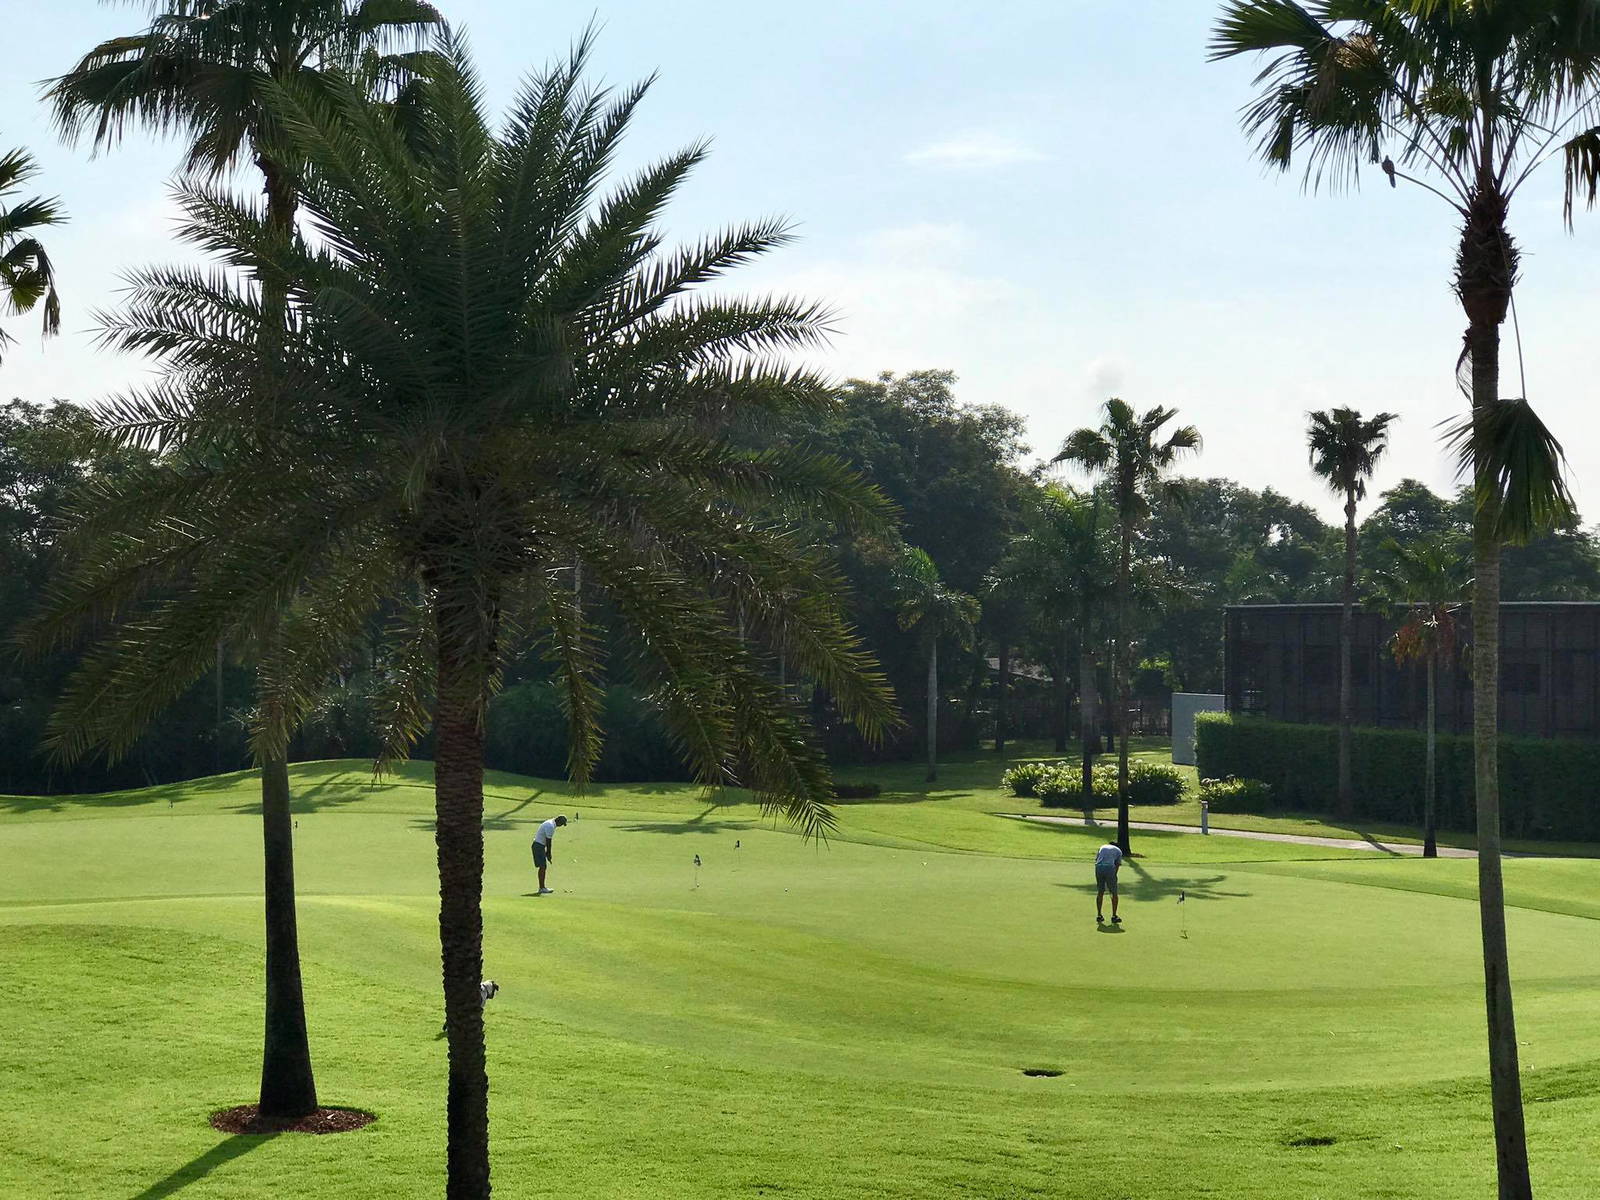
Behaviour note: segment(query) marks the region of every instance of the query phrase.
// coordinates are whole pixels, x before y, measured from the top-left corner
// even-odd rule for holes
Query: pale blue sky
[[[930,0],[776,6],[708,0],[590,3],[446,0],[441,7],[470,36],[495,105],[502,105],[526,70],[565,49],[593,15],[601,25],[595,74],[617,84],[660,72],[629,141],[630,164],[710,136],[714,154],[667,216],[668,231],[685,239],[731,221],[777,213],[793,219],[802,241],[742,275],[747,288],[805,292],[837,309],[839,337],[822,362],[839,376],[936,366],[957,370],[963,399],[1006,404],[1026,415],[1034,448],[1044,454],[1115,392],[1136,405],[1173,404],[1207,439],[1193,470],[1275,487],[1335,512],[1305,469],[1304,412],[1336,403],[1403,414],[1379,487],[1410,473],[1444,489],[1452,480],[1434,426],[1463,407],[1452,380],[1462,321],[1447,285],[1454,237],[1450,213],[1423,192],[1391,191],[1376,172],[1352,195],[1313,195],[1254,164],[1235,118],[1253,72],[1247,64],[1207,65],[1203,46],[1215,6],[1202,0],[1011,0],[1004,4]],[[64,70],[94,41],[138,26],[144,8],[11,0],[6,23],[29,57],[14,56],[0,88],[0,144],[31,147],[73,219],[52,237],[70,333],[41,347],[30,323],[6,318],[22,343],[0,367],[0,397],[95,399],[138,377],[144,365],[93,349],[91,310],[112,303],[121,271],[180,254],[168,237],[166,183],[179,151],[140,133],[98,160],[55,140],[33,81]],[[1527,253],[1519,299],[1532,398],[1569,449],[1580,502],[1600,518],[1600,424],[1591,414],[1597,352],[1593,282],[1600,215],[1580,216],[1575,237],[1562,232],[1556,169],[1521,195],[1511,217]]]

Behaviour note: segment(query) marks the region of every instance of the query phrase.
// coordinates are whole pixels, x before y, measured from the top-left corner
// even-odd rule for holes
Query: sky
[[[1047,457],[1112,394],[1140,408],[1166,404],[1201,430],[1205,449],[1184,471],[1278,489],[1338,519],[1338,504],[1309,472],[1304,441],[1307,412],[1335,405],[1401,414],[1373,491],[1411,475],[1442,491],[1455,485],[1437,426],[1465,410],[1453,377],[1464,321],[1449,288],[1455,214],[1421,189],[1391,189],[1375,167],[1344,194],[1315,193],[1256,162],[1237,121],[1255,70],[1249,62],[1206,63],[1205,40],[1218,6],[1203,0],[1008,0],[1005,4],[928,0],[813,0],[805,5],[615,0],[442,0],[441,9],[470,40],[493,108],[503,109],[527,73],[564,52],[592,20],[600,29],[591,67],[596,80],[620,86],[656,74],[617,170],[623,174],[695,140],[710,138],[713,152],[663,219],[668,238],[687,241],[733,223],[776,214],[793,222],[797,242],[730,277],[730,286],[816,298],[833,309],[836,337],[817,363],[840,378],[934,367],[955,370],[962,401],[1005,405],[1024,416],[1034,457]],[[139,28],[147,7],[82,0],[6,1],[6,27],[29,52],[0,77],[0,147],[27,146],[43,168],[34,189],[58,196],[72,219],[49,235],[65,309],[63,337],[41,343],[33,317],[0,317],[19,341],[0,365],[0,397],[95,402],[148,375],[150,364],[95,347],[94,312],[114,306],[128,270],[193,256],[172,238],[169,184],[181,147],[136,130],[102,155],[61,144],[39,99],[39,81],[66,70],[94,42]],[[1579,506],[1600,518],[1600,418],[1592,401],[1600,341],[1594,336],[1600,211],[1562,225],[1559,163],[1520,192],[1510,216],[1525,255],[1518,301],[1529,397],[1566,447]],[[1520,391],[1510,328],[1504,363],[1507,395]]]

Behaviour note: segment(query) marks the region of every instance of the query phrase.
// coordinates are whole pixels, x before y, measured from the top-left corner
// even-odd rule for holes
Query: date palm
[[[1166,475],[1180,458],[1201,448],[1201,436],[1193,425],[1162,432],[1178,413],[1159,405],[1140,414],[1122,400],[1114,397],[1106,402],[1100,426],[1076,430],[1066,440],[1053,462],[1073,464],[1104,483],[1116,514],[1118,529],[1113,665],[1113,689],[1117,700],[1116,728],[1119,742],[1118,781],[1118,844],[1125,854],[1131,854],[1128,805],[1129,745],[1128,715],[1131,701],[1132,555],[1134,544],[1150,515],[1152,500],[1160,493],[1179,500],[1183,489]]]
[[[1600,184],[1600,0],[1232,0],[1213,27],[1212,58],[1261,53],[1268,59],[1255,81],[1263,88],[1243,113],[1263,160],[1284,170],[1301,161],[1311,182],[1352,183],[1366,164],[1382,170],[1390,184],[1418,186],[1447,204],[1459,226],[1453,284],[1468,325],[1457,367],[1468,369],[1471,410],[1456,437],[1475,495],[1473,600],[1474,758],[1480,904],[1497,1173],[1502,1200],[1531,1196],[1505,932],[1498,771],[1500,547],[1564,517],[1571,510],[1562,481],[1559,449],[1523,395],[1509,400],[1500,393],[1499,331],[1511,306],[1520,257],[1509,227],[1510,202],[1539,167],[1557,157],[1566,163],[1567,220],[1578,196],[1593,204]]]
[[[982,610],[975,597],[946,586],[940,578],[936,564],[922,549],[907,546],[893,574],[894,599],[901,630],[919,630],[927,662],[926,704],[927,782],[937,781],[938,734],[937,729],[939,691],[938,676],[938,649],[941,640],[953,639],[964,648],[972,644],[973,631]]]
[[[188,238],[221,254],[234,271],[150,270],[134,276],[127,306],[108,320],[107,342],[160,357],[161,381],[105,409],[110,437],[164,448],[160,466],[85,501],[77,567],[54,592],[44,632],[117,616],[112,651],[93,655],[67,697],[61,740],[126,730],[205,671],[216,636],[235,636],[295,598],[296,636],[271,663],[270,695],[308,696],[381,606],[399,604],[391,723],[398,737],[433,726],[443,994],[448,1027],[447,1196],[479,1200],[489,1194],[488,1086],[482,1014],[483,716],[502,661],[525,637],[538,641],[567,700],[571,774],[583,782],[599,751],[604,660],[598,613],[622,628],[629,677],[646,685],[696,773],[709,787],[738,783],[812,834],[830,827],[828,774],[804,715],[775,680],[777,652],[824,687],[870,739],[894,719],[892,696],[841,612],[838,571],[816,528],[887,535],[887,502],[838,461],[799,450],[795,428],[834,403],[828,384],[788,359],[826,336],[826,313],[800,300],[700,296],[698,287],[787,241],[782,225],[758,222],[667,251],[658,215],[705,152],[691,146],[604,193],[609,165],[645,88],[608,95],[583,86],[584,48],[522,89],[499,132],[491,130],[465,53],[446,37],[404,123],[354,82],[264,87],[271,118],[292,155],[309,237],[280,237],[257,208],[201,184],[180,191]],[[146,579],[201,561],[187,588],[155,606],[112,607]],[[288,282],[286,335],[276,348],[261,333],[275,321],[249,279],[264,272]],[[281,746],[289,733],[281,716],[258,736]]]
[[[377,87],[403,80],[417,55],[384,53],[397,47],[417,46],[424,32],[442,21],[431,5],[405,0],[159,0],[149,5],[150,23],[141,33],[111,39],[91,49],[71,71],[53,82],[48,94],[59,127],[69,139],[88,134],[97,148],[117,142],[130,120],[156,131],[180,134],[187,142],[186,171],[213,179],[243,161],[252,161],[264,179],[266,228],[279,239],[292,233],[297,205],[297,186],[292,162],[265,96],[267,88],[292,81],[309,90],[324,89],[336,75],[360,72]],[[294,887],[291,800],[285,754],[270,753],[261,760],[266,943],[265,1034],[259,1106],[262,1116],[298,1117],[317,1108],[300,975]],[[286,281],[263,275],[262,300],[280,319],[262,326],[268,341],[280,340]],[[276,639],[269,634],[260,640],[262,654],[276,653]]]
[[[1424,857],[1436,857],[1436,778],[1437,668],[1455,661],[1458,643],[1457,614],[1470,583],[1465,560],[1446,541],[1421,542],[1405,546],[1390,538],[1381,546],[1388,561],[1373,574],[1373,604],[1401,622],[1389,645],[1397,665],[1421,664],[1426,671],[1424,829]]]
[[[1398,416],[1384,412],[1367,419],[1354,409],[1342,407],[1309,414],[1308,442],[1312,469],[1344,503],[1344,574],[1341,595],[1339,685],[1338,784],[1336,807],[1340,816],[1349,816],[1354,810],[1350,755],[1353,720],[1352,653],[1357,560],[1357,530],[1355,516],[1358,503],[1366,496],[1367,483],[1388,446],[1388,427]]]
[[[18,148],[0,155],[0,297],[11,314],[23,314],[41,308],[43,334],[50,337],[59,331],[60,310],[53,265],[37,231],[66,220],[57,200],[37,197],[13,198],[14,194],[37,174],[37,167],[30,155]],[[0,327],[0,353],[15,339]]]

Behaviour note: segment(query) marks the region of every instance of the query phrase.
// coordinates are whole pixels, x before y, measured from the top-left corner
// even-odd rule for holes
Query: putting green
[[[673,786],[611,787],[580,798],[561,785],[491,775],[486,830],[486,970],[503,988],[488,1010],[498,1194],[511,1196],[986,1195],[1095,1196],[1484,1195],[1490,1169],[1473,865],[1193,835],[1142,836],[1123,875],[1123,932],[1095,927],[1091,859],[1101,832],[1007,822],[963,797],[839,806],[840,829],[823,847],[761,822],[757,810]],[[369,1130],[333,1138],[223,1138],[204,1124],[207,1111],[251,1099],[259,1050],[260,867],[254,779],[241,775],[109,797],[0,800],[1,1073],[20,1087],[1,1113],[0,1195],[250,1197],[275,1188],[313,1197],[438,1194],[442,1083],[431,802],[423,766],[379,786],[351,763],[297,766],[297,877],[313,1046],[324,1100],[378,1111]],[[1509,918],[1533,1153],[1541,1195],[1578,1198],[1600,1189],[1592,1136],[1600,1104],[1600,860],[1511,860]],[[527,846],[535,822],[557,811],[582,814],[559,835],[551,898],[534,898]]]

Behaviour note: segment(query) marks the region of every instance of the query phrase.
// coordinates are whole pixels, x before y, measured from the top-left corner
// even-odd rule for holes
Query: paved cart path
[[[1223,828],[1212,825],[1210,831],[1214,835],[1273,842],[1352,849],[1377,850],[1399,856],[1421,856],[1423,848],[1420,844],[1385,842],[1370,838],[1339,838]],[[1105,828],[1115,833],[1116,823],[1063,815],[1021,814],[1000,814],[1012,819],[1036,822]],[[1201,831],[1198,826],[1142,821],[1129,821],[1130,829],[1172,832],[1200,835]],[[1453,858],[1475,858],[1477,851],[1441,845],[1437,849],[1440,857]]]

